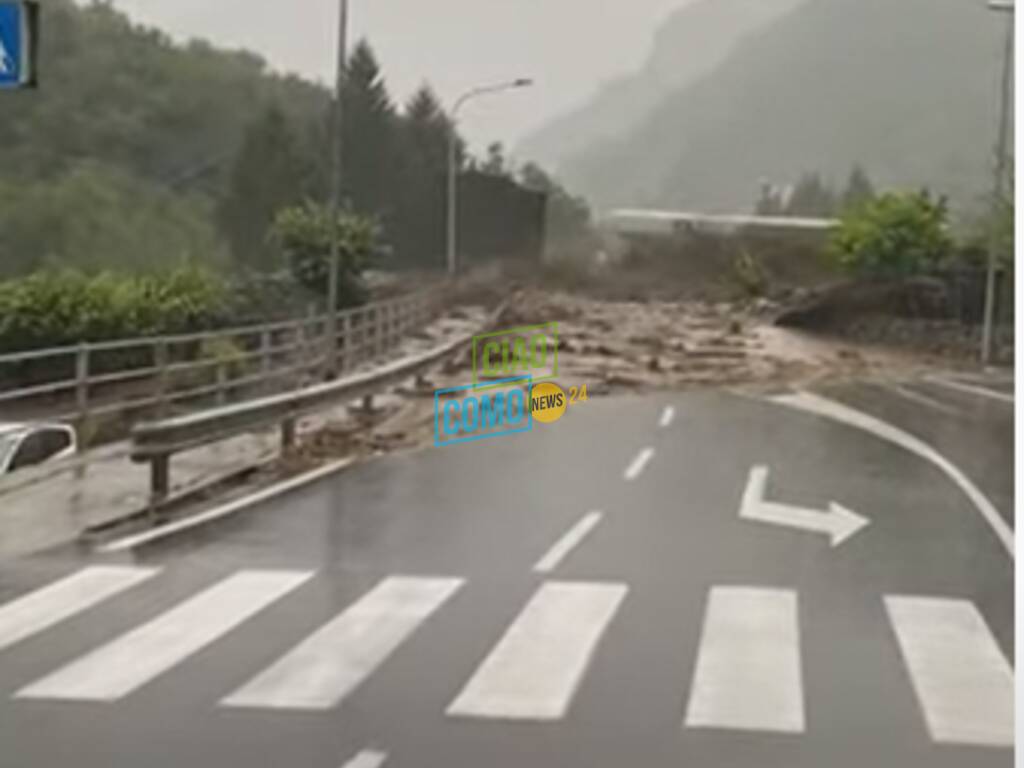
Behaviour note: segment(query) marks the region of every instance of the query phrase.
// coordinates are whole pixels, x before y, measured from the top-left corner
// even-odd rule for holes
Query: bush
[[[297,282],[321,296],[328,294],[332,229],[329,211],[317,204],[308,202],[302,206],[283,209],[277,214],[270,236],[283,253]],[[339,307],[351,306],[365,302],[368,294],[361,275],[371,264],[379,248],[380,229],[374,220],[348,212],[340,213],[336,226],[341,263],[338,279]]]
[[[831,239],[830,252],[844,268],[862,275],[881,277],[904,277],[926,273],[934,269],[950,255],[953,245],[947,226],[947,207],[944,199],[933,200],[926,191],[912,193],[886,193],[847,212]]]
[[[162,276],[135,277],[104,273],[89,277],[77,271],[39,272],[25,278],[0,283],[0,353],[152,335],[183,333],[208,329],[223,323],[228,292],[220,277],[198,267],[184,267]]]

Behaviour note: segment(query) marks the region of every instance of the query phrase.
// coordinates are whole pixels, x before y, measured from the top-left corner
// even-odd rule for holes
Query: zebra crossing
[[[692,692],[685,721],[686,726],[800,733],[806,729],[800,664],[797,597],[792,591],[723,587],[715,587],[710,592]]]
[[[681,728],[801,734],[808,730],[801,650],[800,601],[796,590],[713,585],[706,596],[692,680],[681,679]],[[450,719],[559,721],[569,714],[578,689],[596,659],[602,641],[629,598],[629,586],[614,582],[542,580],[444,710]],[[295,637],[291,649],[211,705],[231,709],[329,711],[348,698],[429,621],[443,621],[445,605],[458,593],[473,588],[460,578],[391,575],[386,577],[305,637]],[[935,743],[1005,747],[1014,746],[1013,671],[976,606],[966,600],[906,595],[882,595],[896,654],[920,708],[922,726]],[[245,630],[247,622],[272,605],[291,598],[318,574],[295,570],[239,570],[148,620],[17,690],[2,692],[14,700],[116,702],[185,664],[200,650]],[[0,663],[22,643],[160,576],[159,568],[96,565],[88,567],[0,606]]]

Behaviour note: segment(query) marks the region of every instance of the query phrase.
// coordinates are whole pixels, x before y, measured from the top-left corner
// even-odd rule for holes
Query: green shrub
[[[310,201],[301,206],[283,209],[277,214],[270,236],[284,254],[296,281],[308,289],[324,297],[328,291],[332,230],[330,214],[324,207]],[[343,307],[363,303],[368,296],[361,275],[369,267],[379,248],[380,229],[373,219],[344,211],[339,215],[336,227],[341,263],[338,280],[339,305]]]
[[[858,274],[881,277],[903,277],[925,273],[935,268],[950,255],[953,245],[947,226],[948,211],[944,199],[933,200],[926,191],[912,193],[886,193],[846,212],[831,239],[830,252],[843,267]]]
[[[197,267],[183,267],[162,276],[125,276],[109,273],[88,276],[73,270],[38,272],[21,279],[0,282],[0,353],[152,335],[184,333],[212,328],[223,323],[228,292],[219,276]]]

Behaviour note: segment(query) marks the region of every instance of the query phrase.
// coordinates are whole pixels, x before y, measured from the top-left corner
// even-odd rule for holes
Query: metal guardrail
[[[337,402],[371,398],[383,389],[413,377],[418,377],[445,358],[469,344],[476,333],[465,334],[427,352],[390,363],[370,372],[285,393],[161,421],[137,424],[132,431],[132,460],[138,463],[148,462],[151,466],[151,508],[167,497],[170,487],[170,460],[174,454],[225,440],[244,433],[279,425],[281,432],[282,446],[285,450],[294,444],[297,420],[302,416]],[[507,305],[502,305],[488,319],[484,326],[484,331],[498,321]]]
[[[113,418],[122,430],[141,418],[167,416],[173,409],[227,404],[230,400],[299,387],[324,376],[328,359],[327,316],[310,313],[307,318],[190,334],[110,341],[0,355],[0,420],[39,420],[67,422],[77,427],[81,451],[88,449],[97,428]],[[424,326],[437,310],[437,290],[428,290],[344,311],[338,315],[338,357],[344,373],[393,351],[407,333]],[[3,386],[4,380],[22,383],[7,390]]]

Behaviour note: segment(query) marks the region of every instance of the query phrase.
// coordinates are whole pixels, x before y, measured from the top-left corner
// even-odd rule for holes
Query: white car
[[[55,423],[0,423],[0,477],[17,470],[68,457],[74,455],[77,450],[77,439],[74,429],[66,425]]]

